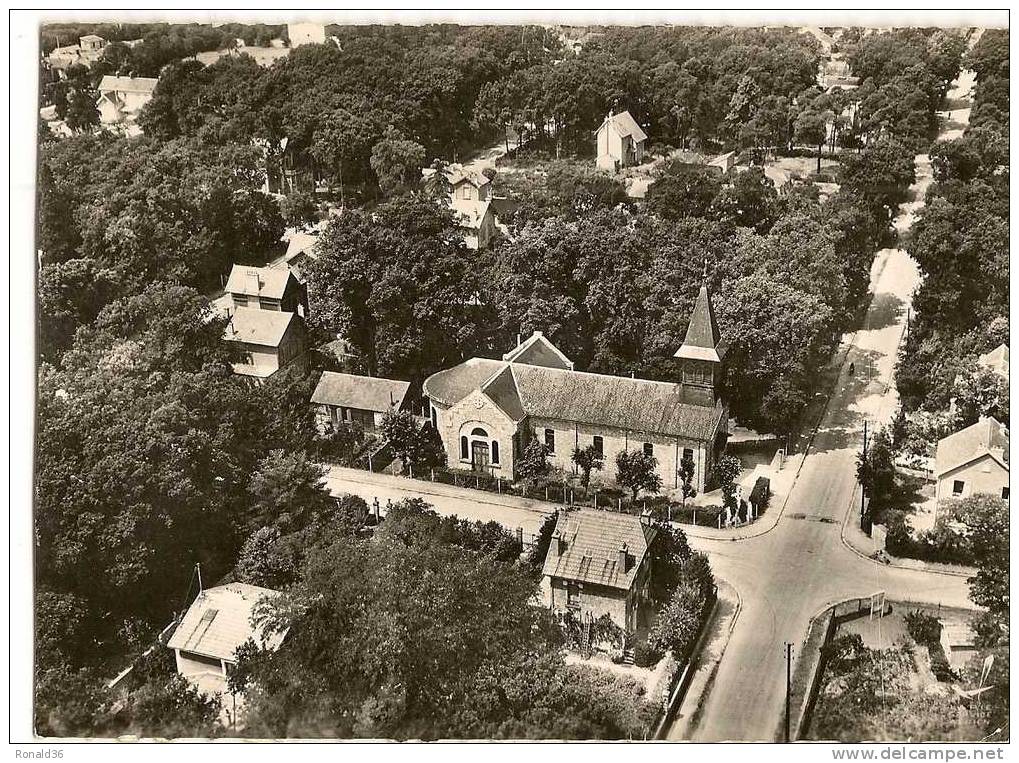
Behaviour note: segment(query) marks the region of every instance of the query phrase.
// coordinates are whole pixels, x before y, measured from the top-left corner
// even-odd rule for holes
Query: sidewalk
[[[907,558],[894,557],[886,553],[887,562],[881,561],[874,557],[875,551],[873,539],[867,536],[860,527],[858,521],[859,511],[852,508],[859,506],[859,486],[852,495],[850,510],[847,513],[842,529],[841,538],[844,545],[859,556],[879,565],[897,568],[965,577],[973,576],[976,572],[975,568],[963,565],[939,563]]]
[[[725,580],[718,579],[718,604],[713,621],[709,624],[710,634],[698,654],[694,656],[695,663],[694,672],[687,689],[669,724],[666,739],[674,741],[689,739],[700,720],[702,705],[714,681],[717,668],[720,663],[742,608],[742,600],[737,590]]]

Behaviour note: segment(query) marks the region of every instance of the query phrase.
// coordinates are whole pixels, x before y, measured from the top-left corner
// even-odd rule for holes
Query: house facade
[[[639,164],[643,161],[645,147],[648,137],[627,110],[619,114],[610,113],[596,132],[597,156],[597,168],[612,171]]]
[[[284,368],[292,365],[302,371],[307,371],[307,341],[303,322],[296,313],[254,308],[241,307],[230,310],[223,340],[236,347],[241,359],[233,364],[234,373],[259,381],[265,380]]]
[[[102,78],[99,87],[99,98],[97,104],[100,114],[100,119],[103,124],[114,124],[135,119],[141,110],[152,98],[158,80],[154,78],[136,78],[107,75]]]
[[[995,496],[1005,500],[1009,500],[1009,464],[1008,455],[1009,441],[1007,429],[992,417],[987,417],[970,426],[938,441],[935,460],[936,501],[964,498],[979,494]]]
[[[238,309],[245,308],[296,313],[303,318],[307,315],[308,305],[306,288],[288,268],[254,267],[234,264],[224,289],[230,296],[233,307]]]
[[[374,431],[381,423],[386,411],[398,411],[402,409],[410,382],[326,371],[322,375],[311,398],[311,402],[315,410],[317,429],[323,434],[334,432],[343,423],[357,423],[366,431]]]
[[[572,613],[581,621],[608,615],[615,624],[626,631],[637,631],[642,616],[648,613],[649,587],[653,572],[649,550],[657,532],[643,518],[627,514],[593,510],[563,511],[559,515],[544,564],[540,593],[544,605],[557,613]]]
[[[719,394],[720,366],[724,352],[706,288],[701,289],[683,347],[677,352],[680,381],[664,382],[582,372],[539,331],[500,359],[474,358],[428,377],[423,386],[432,423],[445,445],[449,467],[488,473],[511,481],[517,477],[517,461],[533,438],[547,445],[550,462],[568,472],[576,470],[571,458],[574,449],[592,446],[603,454],[608,474],[618,452],[640,450],[655,457],[665,490],[681,487],[680,461],[688,457],[695,463],[694,484],[701,492],[724,445],[728,426],[727,409]]]
[[[252,622],[252,615],[259,602],[279,596],[279,592],[243,583],[235,582],[201,591],[181,619],[166,645],[174,651],[177,671],[202,694],[211,696],[228,694],[228,678],[237,663],[236,650],[250,638],[265,649],[277,649],[287,634],[268,633],[259,625]],[[232,702],[224,701],[221,719],[226,726],[234,723],[243,704],[243,697],[234,697]]]

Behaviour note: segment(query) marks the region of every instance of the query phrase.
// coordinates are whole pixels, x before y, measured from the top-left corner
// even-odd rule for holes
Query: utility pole
[[[868,421],[864,419],[862,462],[864,465],[864,474],[866,475],[869,470],[866,465],[867,453]],[[865,512],[865,498],[866,488],[864,483],[861,479],[861,507],[860,511],[861,515],[861,523]]]
[[[791,651],[793,646],[791,642],[785,642],[786,671],[786,691],[785,714],[785,742],[790,744],[790,716],[791,694]]]
[[[201,574],[200,563],[196,563],[195,565],[198,583],[199,593],[200,595],[203,591],[203,588]]]

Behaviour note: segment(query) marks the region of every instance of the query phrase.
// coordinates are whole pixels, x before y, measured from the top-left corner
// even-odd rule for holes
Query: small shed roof
[[[410,386],[410,382],[326,371],[322,375],[311,398],[312,404],[320,404],[380,412],[392,409],[399,410]]]
[[[237,582],[204,590],[192,603],[167,643],[168,648],[189,652],[216,659],[234,661],[236,649],[251,637],[264,648],[277,649],[286,634],[266,634],[264,628],[251,622],[256,604],[262,600],[279,596],[278,591]]]

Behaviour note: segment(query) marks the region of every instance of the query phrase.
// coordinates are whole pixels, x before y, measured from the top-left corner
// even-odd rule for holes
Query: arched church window
[[[491,443],[491,460],[493,464],[498,464],[500,461],[499,449],[499,445],[498,441],[494,440]]]
[[[478,427],[473,429],[471,433],[472,436],[481,437],[487,438],[488,436],[487,432],[482,428]]]
[[[468,438],[465,436],[460,436],[460,458],[465,460],[468,458],[469,450]]]

